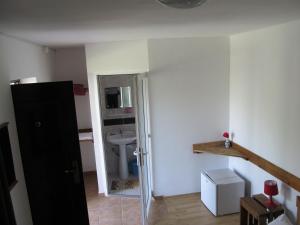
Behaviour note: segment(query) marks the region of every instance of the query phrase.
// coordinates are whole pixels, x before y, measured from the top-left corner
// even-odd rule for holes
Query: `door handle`
[[[74,173],[76,171],[72,169],[70,170],[65,170],[64,173],[69,174]]]
[[[137,163],[140,167],[141,165],[141,154],[137,149],[136,147],[136,149],[133,153],[134,157],[135,155],[137,159]]]
[[[136,148],[136,149],[133,154],[137,157],[138,165],[141,166],[143,165],[143,157],[142,148]]]
[[[79,184],[80,182],[80,175],[78,162],[75,160],[72,161],[72,166],[73,168],[72,169],[68,169],[64,171],[65,174],[70,175],[72,174],[73,176],[74,183]]]

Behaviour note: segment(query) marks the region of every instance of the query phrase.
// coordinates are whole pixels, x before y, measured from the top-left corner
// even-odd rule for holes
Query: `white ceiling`
[[[62,46],[104,41],[172,37],[212,36],[227,35],[243,32],[290,21],[300,19],[300,0],[209,0],[200,7],[192,9],[172,9],[159,4],[154,0],[0,0],[0,32],[12,36],[47,46]]]

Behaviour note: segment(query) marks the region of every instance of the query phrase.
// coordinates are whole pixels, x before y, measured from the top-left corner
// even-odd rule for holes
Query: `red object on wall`
[[[267,206],[271,207],[275,207],[278,205],[273,201],[272,196],[274,196],[278,194],[278,189],[277,182],[273,180],[266,180],[264,183],[264,193],[267,195],[269,195],[269,199],[267,203],[266,201]]]
[[[73,87],[74,95],[79,95],[84,96],[86,94],[87,90],[88,89],[83,87],[85,86],[82,84],[73,84]]]

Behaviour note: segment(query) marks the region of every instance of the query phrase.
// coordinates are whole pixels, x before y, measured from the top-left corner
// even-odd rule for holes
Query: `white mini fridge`
[[[240,212],[240,198],[245,196],[245,181],[242,179],[230,169],[219,169],[215,170],[205,171],[201,172],[201,200],[210,211],[216,216],[235,213]]]

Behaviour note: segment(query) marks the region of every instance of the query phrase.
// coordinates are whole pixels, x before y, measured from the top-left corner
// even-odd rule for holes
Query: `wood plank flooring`
[[[239,214],[234,214],[220,217],[216,217],[208,211],[208,210],[202,203],[200,199],[200,194],[198,193],[196,194],[191,194],[171,197],[167,197],[161,200],[157,200],[153,202],[153,206],[151,210],[150,217],[151,225],[239,225]]]

